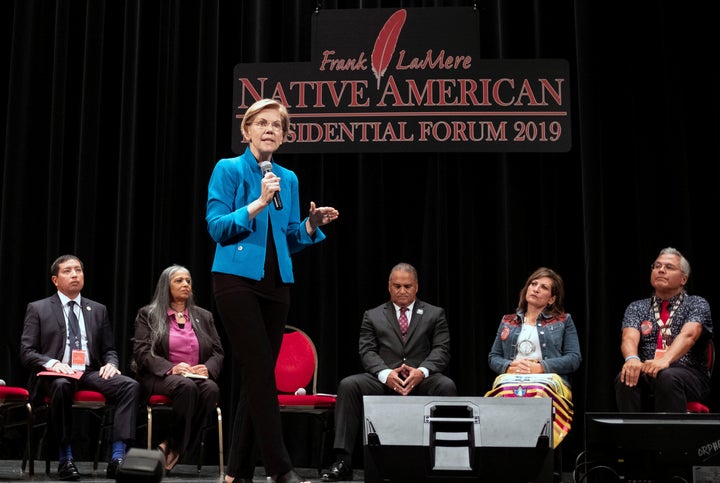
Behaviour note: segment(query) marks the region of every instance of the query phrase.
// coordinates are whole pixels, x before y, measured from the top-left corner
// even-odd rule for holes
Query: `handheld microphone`
[[[280,197],[279,192],[275,192],[273,197],[273,201],[275,209],[279,210],[283,209],[283,205]],[[263,161],[260,165],[261,170],[264,178],[266,173],[272,171],[272,163],[268,161]]]

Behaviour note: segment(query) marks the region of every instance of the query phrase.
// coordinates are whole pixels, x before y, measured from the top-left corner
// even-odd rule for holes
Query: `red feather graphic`
[[[380,81],[386,70],[394,53],[399,35],[406,19],[407,14],[405,9],[401,9],[390,16],[382,28],[376,40],[371,57],[372,70],[377,80],[377,87],[380,88]]]

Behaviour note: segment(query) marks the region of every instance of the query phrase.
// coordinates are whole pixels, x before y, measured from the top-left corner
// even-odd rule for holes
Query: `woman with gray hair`
[[[158,447],[166,455],[166,471],[170,471],[178,462],[182,455],[194,452],[199,440],[197,436],[210,414],[214,412],[219,399],[219,389],[217,383],[222,367],[224,354],[211,312],[195,304],[192,288],[192,279],[188,269],[179,265],[172,265],[164,270],[160,275],[152,301],[140,309],[135,320],[134,343],[134,359],[137,366],[137,377],[141,385],[144,401],[152,394],[166,395],[172,399],[173,421],[169,434]]]

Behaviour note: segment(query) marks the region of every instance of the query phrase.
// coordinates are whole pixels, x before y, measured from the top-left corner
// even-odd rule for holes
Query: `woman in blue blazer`
[[[276,387],[268,382],[274,381],[274,369],[281,343],[290,303],[290,285],[294,282],[291,255],[326,238],[319,227],[337,219],[338,211],[331,207],[317,207],[311,201],[308,218],[300,219],[298,180],[294,172],[276,164],[272,156],[286,138],[289,128],[289,115],[284,105],[272,99],[261,99],[248,108],[241,123],[242,134],[249,145],[241,156],[218,160],[209,182],[206,218],[209,234],[217,244],[212,268],[214,297],[219,314],[241,368],[242,385],[232,435],[225,482],[251,483],[255,464],[252,450],[255,442],[261,451],[265,468],[276,483],[298,483],[302,480],[294,470],[282,437]]]

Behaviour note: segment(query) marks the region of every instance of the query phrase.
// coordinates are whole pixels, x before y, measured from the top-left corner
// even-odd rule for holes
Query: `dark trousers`
[[[620,373],[615,377],[615,391],[617,407],[620,412],[664,412],[685,413],[687,401],[694,401],[707,402],[710,396],[710,381],[708,376],[701,371],[681,364],[673,364],[669,367],[659,372],[655,379],[646,375],[641,375],[636,386],[630,387],[620,381]]]
[[[46,393],[51,399],[50,412],[53,423],[53,430],[57,441],[62,445],[71,444],[72,420],[72,408],[74,393],[78,390],[92,390],[102,393],[109,403],[114,405],[113,436],[113,441],[133,442],[135,438],[137,409],[139,390],[139,384],[132,378],[122,375],[117,375],[106,380],[102,378],[97,370],[87,370],[78,381],[63,377],[49,377],[44,381]]]
[[[172,399],[172,407],[173,419],[170,434],[168,440],[170,447],[181,455],[194,453],[200,441],[199,437],[211,414],[215,413],[216,408],[219,398],[219,388],[216,382],[210,379],[197,379],[187,378],[181,375],[169,375],[165,377],[157,377],[153,375],[144,375],[141,383],[145,394],[156,394],[168,396]]]
[[[252,478],[256,462],[253,448],[259,448],[266,472],[271,475],[283,474],[294,468],[283,440],[279,407],[274,373],[275,365],[283,337],[285,324],[289,310],[289,286],[283,285],[273,288],[262,282],[254,283],[241,278],[223,274],[214,274],[214,289],[216,305],[224,327],[232,346],[233,355],[238,361],[242,377],[238,402],[235,412],[227,464],[227,475],[239,478]]]
[[[457,396],[456,384],[448,377],[440,373],[432,374],[415,387],[411,396],[401,396],[391,390],[376,377],[367,373],[348,376],[340,381],[337,391],[337,400],[335,412],[335,431],[334,450],[352,455],[362,426],[363,406],[363,396],[380,395],[393,395],[399,397],[426,396]]]

